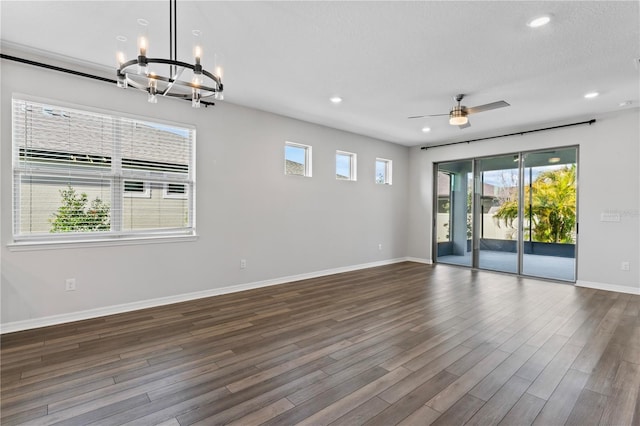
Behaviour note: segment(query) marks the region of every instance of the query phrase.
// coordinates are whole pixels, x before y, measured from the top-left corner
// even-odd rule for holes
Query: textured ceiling
[[[211,64],[212,51],[224,54],[225,101],[257,108],[406,145],[441,143],[496,134],[509,130],[528,130],[542,123],[569,121],[613,110],[638,107],[640,92],[640,10],[638,1],[533,1],[329,2],[178,1],[178,58],[191,63],[192,29],[202,30],[205,69]],[[130,41],[130,56],[134,56],[138,17],[150,21],[150,57],[168,57],[168,1],[47,1],[1,1],[1,35],[4,46],[64,56],[105,67],[115,66],[116,35],[125,35]],[[470,116],[472,127],[462,130],[448,124],[447,116],[410,120],[407,116],[448,112],[457,93],[467,94],[463,104],[469,107],[505,99],[512,106]],[[538,29],[529,28],[525,23],[540,14],[552,14],[551,24]],[[587,101],[582,95],[593,90],[601,92],[601,96]],[[328,101],[333,94],[343,97],[343,103],[335,106]],[[619,107],[621,102],[631,100],[631,106]],[[432,128],[428,134],[420,130],[425,126]]]

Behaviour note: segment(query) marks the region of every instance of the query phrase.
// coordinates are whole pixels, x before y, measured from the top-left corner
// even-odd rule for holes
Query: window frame
[[[340,150],[336,150],[336,180],[343,181],[357,181],[357,154],[352,152],[344,151]],[[339,177],[338,172],[338,156],[344,156],[349,157],[349,176],[344,178]]]
[[[144,198],[146,199],[151,198],[151,190],[150,185],[148,181],[140,180],[127,179],[123,179],[123,198]],[[142,183],[143,187],[143,192],[131,191],[127,191],[127,182]]]
[[[285,141],[284,150],[284,174],[287,176],[293,176],[312,177],[312,146],[289,141]],[[291,147],[305,150],[304,151],[304,174],[288,173],[287,164],[287,147]]]
[[[197,239],[196,226],[195,159],[197,135],[195,126],[149,117],[133,115],[122,112],[69,103],[64,101],[42,98],[14,92],[11,99],[12,113],[11,121],[12,133],[12,239],[6,245],[12,251],[17,251],[95,246],[104,246],[170,242],[178,240],[193,241]],[[187,162],[183,172],[178,171],[158,172],[151,170],[139,170],[122,167],[125,152],[120,150],[111,154],[117,158],[115,167],[110,156],[108,161],[109,165],[100,173],[79,169],[67,168],[71,173],[69,180],[80,179],[102,179],[110,183],[110,205],[111,229],[107,231],[46,233],[42,232],[31,234],[21,232],[20,186],[24,177],[48,178],[62,175],[52,167],[39,167],[33,170],[20,163],[20,139],[25,134],[16,130],[16,103],[33,104],[43,108],[43,113],[49,113],[58,109],[64,113],[94,114],[113,120],[115,128],[130,123],[158,126],[158,128],[172,128],[185,133],[189,144],[188,149]],[[187,200],[187,224],[183,227],[169,228],[131,229],[123,230],[122,209],[125,198],[142,198],[142,195],[125,194],[124,181],[143,181],[146,190],[150,190],[152,182],[184,183],[188,189]],[[120,140],[114,135],[113,145],[120,147]],[[117,225],[113,224],[114,220],[119,221]]]
[[[383,158],[376,158],[375,163],[375,183],[379,185],[392,185],[392,160]],[[382,181],[378,181],[377,171],[378,167],[377,167],[379,162],[380,162],[385,164],[383,180]]]
[[[188,197],[188,189],[187,189],[185,184],[173,183],[164,183],[163,188],[163,198],[168,199],[187,199]],[[173,193],[169,192],[169,186],[172,185],[179,185],[183,186],[184,190],[184,192],[180,193]]]

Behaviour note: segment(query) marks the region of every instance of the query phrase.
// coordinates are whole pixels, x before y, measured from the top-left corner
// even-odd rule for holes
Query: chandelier
[[[146,31],[147,22],[143,19],[138,19],[141,29],[138,39],[138,58],[127,61],[122,46],[126,38],[122,37],[117,38],[120,45],[116,56],[118,64],[117,75],[117,86],[121,88],[132,87],[148,93],[148,102],[157,103],[158,96],[167,96],[191,101],[192,107],[199,108],[202,102],[205,106],[214,105],[204,99],[212,98],[218,100],[223,100],[222,68],[216,63],[215,74],[206,70],[201,66],[202,48],[197,43],[194,48],[194,64],[183,62],[177,60],[177,27],[176,0],[169,0],[170,6],[169,16],[170,20],[170,40],[169,47],[170,55],[169,59],[147,57],[149,42]],[[159,69],[168,67],[167,76],[161,74]],[[193,30],[193,36],[199,36],[199,31]]]

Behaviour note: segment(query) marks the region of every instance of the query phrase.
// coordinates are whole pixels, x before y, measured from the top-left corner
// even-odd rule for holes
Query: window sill
[[[196,241],[199,237],[195,234],[181,235],[145,236],[131,236],[114,239],[98,239],[76,240],[37,241],[20,241],[7,244],[8,249],[13,252],[58,249],[67,249],[80,248],[137,245],[184,242]]]

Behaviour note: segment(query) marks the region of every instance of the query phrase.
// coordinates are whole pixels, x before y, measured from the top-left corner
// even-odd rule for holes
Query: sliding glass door
[[[506,208],[514,209],[517,214],[519,202],[519,156],[509,155],[503,156],[477,159],[477,181],[478,203],[477,216],[479,224],[478,267],[484,269],[514,273],[518,273],[518,253],[519,243],[517,221],[510,220],[502,221],[497,220],[497,214]]]
[[[523,230],[524,238],[522,274],[571,281],[575,281],[576,260],[577,188],[577,149],[571,148],[529,153],[524,154],[523,159],[524,183]]]
[[[436,181],[435,232],[437,239],[434,244],[437,262],[538,277],[570,281],[576,281],[577,195],[577,148],[572,147],[440,163],[436,165]]]
[[[437,171],[437,200],[436,212],[437,258],[438,262],[468,266],[472,266],[472,256],[471,245],[472,225],[473,161],[468,160],[438,164]]]

